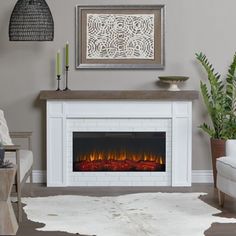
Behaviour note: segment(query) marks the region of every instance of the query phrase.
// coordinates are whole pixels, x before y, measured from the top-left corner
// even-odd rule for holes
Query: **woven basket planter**
[[[54,37],[54,23],[52,15],[50,10],[45,0],[18,0],[15,6],[11,15],[9,26],[9,40],[12,41],[52,41]]]

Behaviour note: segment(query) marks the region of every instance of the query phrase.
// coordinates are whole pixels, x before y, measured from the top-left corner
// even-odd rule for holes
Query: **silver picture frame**
[[[105,5],[101,6],[89,5],[77,5],[76,8],[76,50],[75,54],[76,58],[76,69],[164,69],[165,65],[165,5]],[[115,16],[130,17],[138,15],[141,16],[152,16],[152,25],[153,29],[151,46],[152,44],[152,51],[148,53],[152,56],[145,58],[110,58],[99,58],[92,57],[93,55],[89,58],[88,39],[89,39],[88,20],[90,16],[105,16],[103,15]]]

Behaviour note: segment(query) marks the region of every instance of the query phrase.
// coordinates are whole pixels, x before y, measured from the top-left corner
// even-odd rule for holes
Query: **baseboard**
[[[33,170],[33,182],[36,183],[46,183],[46,171],[38,170]]]
[[[212,170],[193,170],[192,173],[192,183],[213,183],[213,177]],[[46,183],[46,171],[38,170],[34,170],[33,173],[33,182],[36,183]]]
[[[193,170],[192,173],[192,183],[213,183],[213,174],[212,170]]]

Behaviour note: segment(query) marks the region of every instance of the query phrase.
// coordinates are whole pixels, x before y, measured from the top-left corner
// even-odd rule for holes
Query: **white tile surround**
[[[123,100],[47,100],[47,186],[191,186],[192,133],[192,101],[159,101],[149,100],[145,101]],[[74,131],[145,131],[162,131],[166,132],[166,168],[167,172],[72,172],[72,132]]]

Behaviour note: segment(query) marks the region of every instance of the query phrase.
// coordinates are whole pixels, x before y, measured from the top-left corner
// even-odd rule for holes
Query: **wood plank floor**
[[[79,187],[57,188],[47,188],[42,185],[34,185],[33,189],[33,193],[35,197],[41,196],[68,195],[100,196],[116,196],[125,194],[147,192],[200,192],[207,193],[207,195],[201,197],[201,200],[210,205],[217,208],[222,210],[222,213],[218,216],[227,217],[231,217],[236,218],[236,199],[226,197],[225,201],[225,205],[223,209],[219,208],[218,205],[217,193],[211,184],[195,184],[190,188],[183,188],[161,187]],[[35,229],[43,226],[43,224],[32,222],[27,219],[25,214],[23,214],[23,221],[20,225],[16,236],[69,236],[75,234],[70,234],[62,232],[43,232],[35,230]],[[236,236],[236,224],[223,224],[213,223],[211,227],[205,231],[205,236]],[[23,196],[28,196],[27,194],[28,186],[26,186],[23,192]],[[175,235],[182,236],[177,234]]]

